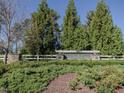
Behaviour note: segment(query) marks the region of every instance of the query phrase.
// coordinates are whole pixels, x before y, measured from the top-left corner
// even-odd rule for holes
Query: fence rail
[[[47,60],[56,60],[57,59],[57,55],[22,55],[22,60],[34,61]]]
[[[100,55],[100,60],[124,60],[124,55],[120,56],[116,56],[108,55]]]
[[[4,59],[4,55],[0,55],[0,60],[3,60]]]
[[[47,60],[57,60],[57,58],[58,60],[57,55],[22,55],[22,60],[27,61],[34,61]],[[120,56],[104,55],[100,55],[99,58],[99,60],[124,60],[124,55]],[[4,59],[4,55],[0,55],[0,60],[3,60]]]

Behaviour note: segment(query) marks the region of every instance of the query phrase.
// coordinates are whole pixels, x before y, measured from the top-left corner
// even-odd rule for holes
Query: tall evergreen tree
[[[87,19],[86,23],[85,30],[86,31],[88,35],[87,34],[88,38],[88,43],[89,41],[88,46],[89,44],[88,50],[92,50],[93,49],[92,42],[92,37],[94,32],[92,30],[92,26],[91,26],[94,16],[95,12],[94,14],[94,11],[89,11],[87,15]]]
[[[111,54],[112,51],[111,50],[112,34],[112,30],[113,26],[112,16],[111,15],[108,7],[103,0],[101,0],[97,5],[96,12],[95,10],[93,16],[92,14],[92,19],[88,26],[89,33],[90,35],[90,39],[92,43],[92,46],[93,50],[99,50],[104,54]]]
[[[80,23],[80,19],[78,15],[77,17],[77,12],[74,2],[74,0],[69,0],[69,3],[67,8],[65,18],[64,16],[63,28],[63,32],[61,40],[62,42],[62,47],[63,49],[67,49],[70,50],[75,49],[74,45],[75,43],[75,39],[74,34],[75,36],[75,31],[76,31],[78,27],[79,29]]]
[[[91,11],[88,15],[87,28],[89,35],[92,48],[92,50],[97,50],[101,51],[102,55],[103,54],[112,55],[110,54],[116,55],[121,53],[122,51],[122,37],[120,29],[116,26],[113,25],[112,17],[110,11],[108,7],[103,0],[101,0],[97,5],[96,9],[95,11]]]
[[[118,55],[122,54],[123,50],[123,43],[122,34],[120,28],[116,26],[114,26],[113,29],[112,40],[112,44],[111,42],[112,46],[112,55]]]
[[[55,49],[55,42],[56,42],[54,33],[59,30],[59,28],[57,22],[57,21],[59,17],[56,12],[52,9],[49,8],[46,0],[42,0],[41,4],[40,4],[37,12],[32,15],[32,27],[31,31],[29,35],[31,36],[28,37],[32,36],[31,39],[33,46],[31,46],[29,45],[30,48],[29,49],[31,48],[30,52],[31,51],[34,51],[34,55],[35,54],[37,53],[40,54],[46,54],[53,53]],[[34,48],[33,50],[31,49],[33,48]],[[35,51],[34,50],[38,50],[36,51]],[[32,35],[30,35],[31,33]],[[30,41],[29,42],[30,44]]]
[[[87,18],[86,25],[89,26],[93,19],[95,12],[96,11],[91,10],[93,11],[89,11],[87,14]]]
[[[38,12],[37,14],[36,12],[32,14],[31,26],[31,30],[30,28],[27,32],[26,30],[25,39],[25,46],[29,53],[32,54],[39,54],[41,44],[42,40],[40,39],[38,27]]]
[[[73,45],[75,50],[89,50],[92,48],[90,46],[89,35],[87,31],[85,26],[80,26],[82,27],[78,27],[75,32],[74,35],[74,44]]]

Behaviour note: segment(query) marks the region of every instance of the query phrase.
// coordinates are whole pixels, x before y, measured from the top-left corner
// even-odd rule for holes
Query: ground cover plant
[[[53,79],[54,79],[60,75],[68,73],[77,73],[77,75],[76,79],[71,82],[70,83],[69,85],[71,89],[75,90],[77,85],[80,83],[81,83],[88,87],[92,89],[94,89],[99,93],[108,93],[114,93],[117,88],[124,85],[124,79],[123,81],[124,75],[123,77],[124,71],[124,66],[122,61],[117,62],[111,61],[87,61],[76,61],[72,60],[74,61],[51,61],[45,62],[47,61],[41,62],[22,62],[14,64],[6,65],[1,64],[0,67],[0,90],[2,91],[6,91],[14,93],[35,93],[44,91]]]
[[[74,80],[70,81],[70,88],[75,90],[80,83],[81,83],[86,86],[90,88],[90,89],[94,89],[97,93],[116,93],[116,91],[115,90],[122,87],[124,84],[123,80],[124,78],[124,69],[122,65],[115,65],[113,66],[94,66],[91,68],[84,69],[83,71],[78,72],[77,76]]]

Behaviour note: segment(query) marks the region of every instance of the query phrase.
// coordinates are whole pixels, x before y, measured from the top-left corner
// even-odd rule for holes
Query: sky
[[[124,11],[123,13],[124,5],[124,0],[105,0],[106,4],[108,5],[111,12],[111,13],[113,20],[114,24],[120,27],[121,31],[122,29],[123,36],[124,38]],[[22,18],[24,17],[29,18],[31,14],[32,13],[36,11],[38,7],[39,3],[40,5],[41,0],[15,0],[15,1],[19,2],[19,7],[17,9],[19,13],[17,13],[20,18],[19,17],[20,21],[22,16]],[[75,4],[77,9],[78,15],[80,16],[82,24],[85,24],[86,22],[86,18],[88,11],[93,10],[95,10],[97,4],[99,0],[75,0]],[[60,19],[58,21],[59,25],[61,26],[63,22],[63,18],[65,14],[65,12],[67,8],[68,2],[70,0],[48,0],[48,4],[50,8],[55,9],[53,10],[57,11],[60,16]]]

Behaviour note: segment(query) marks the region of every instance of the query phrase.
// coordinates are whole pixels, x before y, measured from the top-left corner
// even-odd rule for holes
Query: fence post
[[[116,59],[114,55],[113,58],[114,61]]]
[[[5,53],[3,56],[3,63],[5,60]]]
[[[37,55],[37,61],[39,61],[39,55]]]

